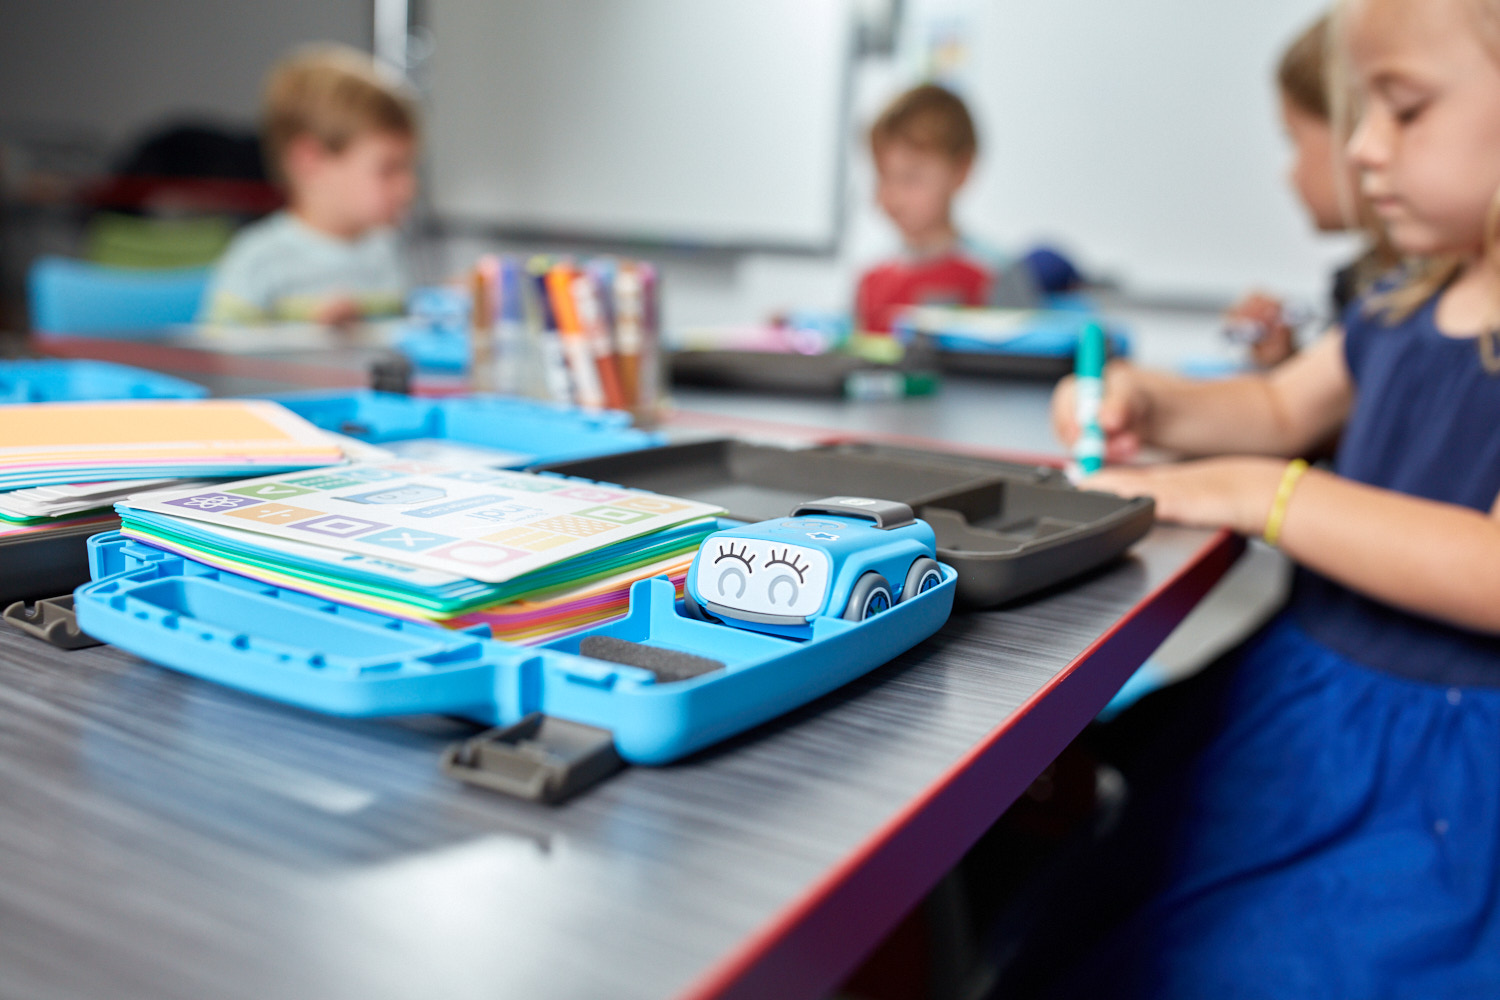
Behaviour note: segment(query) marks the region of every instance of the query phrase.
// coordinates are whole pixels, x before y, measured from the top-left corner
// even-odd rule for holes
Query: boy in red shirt
[[[862,331],[889,332],[896,316],[907,306],[925,304],[1030,307],[1041,302],[1035,280],[1024,263],[1004,261],[964,240],[952,221],[952,202],[969,176],[977,151],[977,138],[970,114],[959,97],[936,85],[922,85],[902,95],[885,109],[869,131],[877,177],[876,200],[903,237],[904,256],[874,267],[861,278],[856,297],[856,326]]]

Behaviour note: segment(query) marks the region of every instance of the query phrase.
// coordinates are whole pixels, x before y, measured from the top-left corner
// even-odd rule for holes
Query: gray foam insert
[[[591,636],[582,640],[579,651],[584,656],[646,669],[653,672],[661,682],[681,681],[724,668],[724,662],[706,657],[607,636]]]

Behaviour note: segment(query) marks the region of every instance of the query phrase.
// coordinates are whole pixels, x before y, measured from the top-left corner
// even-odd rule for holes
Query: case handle
[[[607,730],[534,712],[513,725],[491,729],[448,747],[441,760],[444,772],[464,782],[528,800],[555,804],[601,781],[625,765],[615,750],[612,734]]]

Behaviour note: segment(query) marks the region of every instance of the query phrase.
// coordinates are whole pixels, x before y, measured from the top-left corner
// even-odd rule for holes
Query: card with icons
[[[576,480],[472,466],[404,460],[372,462],[263,477],[122,501],[120,506],[403,563],[495,584],[636,537],[721,513],[723,509],[705,503]]]

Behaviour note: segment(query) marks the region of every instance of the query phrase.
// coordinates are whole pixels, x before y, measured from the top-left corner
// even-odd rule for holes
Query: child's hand
[[[1233,337],[1236,330],[1247,329],[1255,332],[1253,337],[1246,337],[1254,363],[1262,367],[1272,367],[1295,353],[1294,331],[1285,319],[1285,305],[1281,300],[1261,292],[1252,292],[1234,305],[1225,313],[1225,329]]]
[[[1109,364],[1105,374],[1104,392],[1099,411],[1099,421],[1106,440],[1105,460],[1111,462],[1126,461],[1134,457],[1148,441],[1146,427],[1150,409],[1150,399],[1136,370],[1128,362],[1116,361]],[[1054,432],[1062,443],[1071,450],[1081,432],[1076,417],[1076,385],[1074,376],[1069,375],[1059,382],[1052,397],[1051,414]]]
[[[1287,463],[1283,460],[1254,457],[1232,457],[1136,468],[1108,468],[1082,481],[1079,488],[1105,491],[1128,497],[1147,496],[1154,499],[1159,520],[1200,527],[1226,527],[1251,537],[1262,533]]]
[[[314,316],[314,321],[327,326],[343,327],[352,325],[362,319],[362,312],[358,303],[352,298],[345,296],[331,299],[319,306]]]

